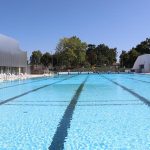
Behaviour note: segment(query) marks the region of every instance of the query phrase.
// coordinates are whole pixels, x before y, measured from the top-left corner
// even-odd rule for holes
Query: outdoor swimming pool
[[[150,149],[150,75],[126,74],[85,74],[83,75],[64,75],[26,80],[0,83],[0,150],[44,150],[48,149],[53,150],[120,150],[146,150]]]

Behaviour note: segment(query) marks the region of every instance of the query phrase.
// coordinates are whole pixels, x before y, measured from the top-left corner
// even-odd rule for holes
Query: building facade
[[[139,56],[136,60],[132,69],[136,72],[141,73],[150,73],[150,54],[146,54]]]
[[[0,35],[0,73],[8,73],[15,74],[26,73],[27,69],[27,52],[22,51],[19,46],[19,43],[14,39],[1,34]]]

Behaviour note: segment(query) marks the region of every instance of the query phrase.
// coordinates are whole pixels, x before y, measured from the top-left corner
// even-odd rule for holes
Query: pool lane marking
[[[81,101],[80,99],[80,103],[85,103],[90,102],[94,103],[107,102],[113,102],[111,101],[116,102],[121,102],[119,101],[123,102],[122,101],[126,102],[126,101],[130,102],[137,101],[137,99],[133,100],[123,100],[125,99],[119,100],[115,100],[111,99],[113,100],[101,100],[91,101],[93,100]],[[52,100],[51,102],[51,100],[43,101],[30,101],[20,100],[22,101],[17,101],[17,103],[20,102],[18,103],[27,102],[25,103],[31,102],[35,103],[40,102],[44,102],[42,103],[47,102],[45,103],[49,102],[48,103],[58,102],[62,103],[67,102],[68,104],[68,101],[56,101]]]
[[[146,83],[150,83],[149,81],[140,80],[138,79],[128,77],[128,79],[130,79],[141,82]]]
[[[78,104],[75,106],[91,106],[89,107],[94,106],[98,106],[96,107],[103,106],[121,106],[132,105],[130,106],[135,105],[146,105],[143,103],[127,103],[123,104],[117,103],[119,104],[116,103],[114,104]],[[53,106],[59,107],[57,106],[61,107],[65,107],[68,105],[60,104],[45,104],[41,103],[43,104],[4,104],[7,106],[39,106],[37,107],[42,106],[55,107]]]
[[[145,74],[137,73],[136,72],[135,75],[143,76],[147,78],[150,78],[150,76]],[[133,75],[134,75],[134,74],[133,74]]]
[[[120,87],[131,94],[136,97],[147,105],[150,106],[150,101],[144,97],[140,95],[126,87],[121,84],[120,84],[117,82],[116,82],[113,80],[102,75],[100,76],[106,79],[111,82]]]
[[[52,142],[48,149],[51,150],[63,150],[64,148],[64,143],[66,138],[68,134],[68,130],[70,127],[70,123],[72,119],[73,114],[77,103],[80,95],[82,91],[86,81],[87,81],[88,77],[88,75],[85,80],[81,83],[73,97],[70,102],[66,109],[62,118],[53,137]]]
[[[0,87],[0,90],[3,89],[14,87],[18,86],[32,83],[39,82],[45,80],[52,79],[54,78],[51,78],[47,77],[49,78],[39,79],[38,80],[29,82],[17,84],[3,87]]]
[[[2,105],[14,100],[21,97],[31,93],[34,92],[38,91],[39,90],[47,87],[61,82],[67,80],[76,76],[78,75],[76,75],[63,79],[59,81],[54,82],[50,84],[47,84],[38,88],[28,91],[19,95],[13,97],[5,100],[1,100],[0,103],[0,105]]]

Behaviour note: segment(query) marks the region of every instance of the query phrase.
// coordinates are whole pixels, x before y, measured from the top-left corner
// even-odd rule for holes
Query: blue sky
[[[119,51],[124,50],[128,50],[143,40],[150,36],[150,21],[149,17],[150,13],[150,0],[0,0],[0,33],[13,37],[18,40],[22,49],[28,51],[29,55],[33,50],[39,49],[45,51],[55,50],[56,45],[61,37],[69,37],[75,35],[81,38],[81,40],[91,43],[97,44],[104,43],[111,47],[117,47]]]

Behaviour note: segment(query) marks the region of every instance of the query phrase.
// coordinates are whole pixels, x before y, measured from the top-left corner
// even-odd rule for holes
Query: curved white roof
[[[144,72],[149,72],[150,66],[150,54],[146,54],[142,55],[138,56],[138,57],[135,62],[133,68],[135,70],[139,70],[140,69],[140,65],[144,65]]]
[[[135,62],[133,68],[133,69],[137,69],[139,66],[139,65],[143,64],[144,65],[146,63],[150,63],[150,54],[146,54],[142,55],[138,56],[138,57]]]
[[[18,41],[17,41],[14,39],[10,37],[0,34],[0,53],[1,51],[4,52],[16,53],[21,51],[19,45]]]

